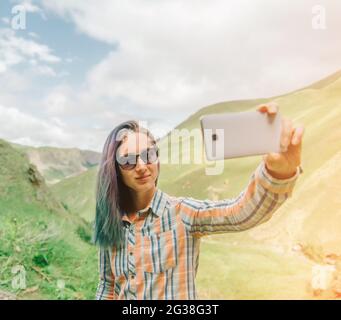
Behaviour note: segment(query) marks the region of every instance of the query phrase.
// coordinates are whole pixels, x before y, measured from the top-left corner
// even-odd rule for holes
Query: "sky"
[[[106,138],[115,126],[126,120],[142,121],[157,137],[161,137],[191,115],[205,106],[224,101],[262,98],[283,94],[301,88],[319,80],[341,69],[341,1],[331,0],[303,0],[290,2],[262,0],[119,0],[52,0],[22,1],[0,0],[0,138],[25,145],[40,146],[71,147],[101,151]]]

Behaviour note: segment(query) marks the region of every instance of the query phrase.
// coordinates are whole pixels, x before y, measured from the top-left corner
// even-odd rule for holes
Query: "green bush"
[[[40,253],[38,254],[33,257],[33,261],[35,265],[40,267],[44,267],[50,264],[49,263],[49,262],[46,256],[47,255],[41,254]]]
[[[92,231],[90,227],[88,226],[78,226],[76,230],[77,235],[85,242],[91,244],[92,236]]]

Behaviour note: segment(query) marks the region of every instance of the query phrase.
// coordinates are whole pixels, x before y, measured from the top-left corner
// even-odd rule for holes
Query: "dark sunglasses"
[[[139,154],[129,154],[121,156],[117,156],[117,162],[122,169],[125,170],[132,170],[136,167],[138,159],[139,156],[145,164],[151,164],[157,161],[159,154],[159,149],[157,146],[153,146],[144,150]]]

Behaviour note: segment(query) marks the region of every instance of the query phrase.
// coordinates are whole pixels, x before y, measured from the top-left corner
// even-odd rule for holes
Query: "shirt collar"
[[[167,196],[164,192],[157,188],[152,199],[150,203],[150,208],[152,209],[152,213],[159,217],[161,216],[167,204]]]
[[[162,214],[167,204],[167,195],[161,190],[157,188],[148,206],[143,210],[139,210],[138,215],[139,217],[146,213],[147,212],[152,211],[150,212],[159,218]],[[122,220],[127,221],[129,220],[126,213],[124,211],[122,218]]]

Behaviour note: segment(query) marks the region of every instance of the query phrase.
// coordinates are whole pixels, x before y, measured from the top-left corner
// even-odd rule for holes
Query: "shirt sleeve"
[[[100,247],[99,252],[99,281],[96,293],[96,300],[113,300],[114,298],[114,277],[111,269],[110,258],[109,250],[104,248]]]
[[[234,232],[243,231],[268,221],[276,210],[282,205],[287,198],[291,196],[296,181],[301,172],[300,167],[297,167],[296,173],[293,177],[286,179],[277,179],[271,176],[266,169],[263,159],[255,171],[252,175],[246,188],[235,199],[227,199],[215,201],[209,200],[198,200],[190,197],[180,198],[180,211],[182,216],[182,220],[188,230],[195,236],[200,236],[228,232]]]

